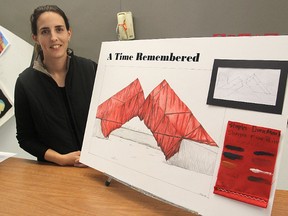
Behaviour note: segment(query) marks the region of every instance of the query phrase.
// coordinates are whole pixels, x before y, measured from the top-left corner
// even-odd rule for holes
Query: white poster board
[[[7,101],[6,106],[9,105],[9,110],[5,114],[1,116],[1,111],[3,114],[4,107],[3,98],[2,99],[2,104],[0,100],[0,126],[10,119],[14,114],[14,107],[10,107],[14,105],[14,89],[16,80],[18,76],[25,68],[29,67],[31,61],[33,50],[33,46],[28,43],[2,26],[0,26],[1,35],[5,36],[5,41],[8,41],[6,47],[5,45],[5,50],[2,51],[0,57],[0,94]]]
[[[205,216],[214,215],[242,215],[270,215],[272,207],[279,167],[281,152],[288,146],[282,141],[285,135],[288,112],[287,97],[287,87],[283,102],[281,114],[271,113],[213,105],[208,105],[207,100],[214,63],[215,59],[255,61],[288,61],[287,49],[288,37],[284,36],[264,36],[258,37],[202,38],[171,39],[107,42],[102,44],[97,73],[86,129],[80,161],[125,183],[146,193]],[[226,128],[229,121],[238,122],[280,130],[281,134],[270,196],[267,208],[263,208],[224,197],[213,193],[222,154]],[[136,116],[130,119],[105,137],[103,133],[103,118],[96,118],[97,111],[102,104],[120,91],[120,96],[109,102],[106,108],[113,107],[120,101],[114,102],[124,95],[128,95],[137,88],[143,90],[136,101],[147,101],[148,95],[158,87],[163,87],[167,82],[169,86],[167,94],[174,98],[175,93],[192,113],[194,117],[201,125],[208,136],[205,142],[212,144],[206,145],[185,139],[186,134],[182,140],[179,151],[168,152],[159,147],[148,126]],[[122,111],[117,110],[119,115],[126,115],[130,107]],[[172,101],[167,107],[174,109]],[[209,136],[215,142],[216,146],[209,140]],[[133,89],[126,89],[130,85],[134,85]],[[148,106],[146,113],[150,110]],[[153,111],[151,115],[157,113]]]

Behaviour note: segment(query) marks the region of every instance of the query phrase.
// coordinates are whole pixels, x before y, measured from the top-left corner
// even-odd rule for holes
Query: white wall
[[[0,144],[0,151],[5,152],[9,152],[16,153],[16,157],[32,159],[34,159],[36,158],[32,156],[21,149],[18,144],[16,137],[16,129],[15,118],[14,116],[8,120],[5,124],[0,127],[0,135],[1,139]]]

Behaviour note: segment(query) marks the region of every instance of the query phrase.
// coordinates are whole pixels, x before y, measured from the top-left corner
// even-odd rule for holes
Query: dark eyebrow
[[[47,27],[43,27],[38,30],[46,30],[50,28]]]
[[[49,30],[49,27],[43,27],[41,28],[39,29],[41,30]],[[55,28],[64,27],[66,26],[63,25],[59,25],[55,26]]]
[[[66,26],[63,25],[59,25],[55,26],[55,28],[64,27]]]

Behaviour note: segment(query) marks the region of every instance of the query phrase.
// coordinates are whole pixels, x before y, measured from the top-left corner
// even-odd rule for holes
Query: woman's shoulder
[[[90,59],[84,57],[73,55],[73,57],[71,59],[73,63],[71,64],[76,65],[78,65],[74,67],[78,68],[82,68],[85,71],[90,71],[94,74],[96,73],[98,65],[96,62]]]
[[[35,69],[34,71],[33,67],[29,67],[27,68],[19,74],[19,75],[16,81],[16,89],[20,87],[25,88],[29,86],[33,86],[35,83]]]
[[[94,65],[98,65],[97,64],[95,61],[88,58],[83,57],[81,56],[75,55],[74,50],[70,48],[68,48],[67,51],[68,56],[70,57],[70,62],[72,59],[72,62],[78,62],[82,64],[89,64],[93,63]]]
[[[41,72],[37,70],[31,66],[29,68],[28,66],[25,70],[20,73],[17,79],[19,83],[20,82],[29,84],[33,84],[38,82],[40,77],[46,77],[47,75],[42,72]]]
[[[25,77],[30,78],[32,76],[35,70],[36,69],[32,69],[34,68],[30,66],[30,67],[27,68],[19,74],[19,77],[23,78],[27,78]]]
[[[88,58],[83,57],[81,56],[73,55],[72,60],[75,61],[76,61],[82,64],[92,64],[90,63],[96,64],[96,62]]]

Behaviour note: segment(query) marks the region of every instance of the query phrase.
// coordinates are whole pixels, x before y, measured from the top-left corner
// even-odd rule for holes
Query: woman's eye
[[[56,29],[57,32],[62,32],[64,29],[61,27],[57,28]]]
[[[41,33],[43,35],[47,35],[49,32],[49,30],[42,30]]]

